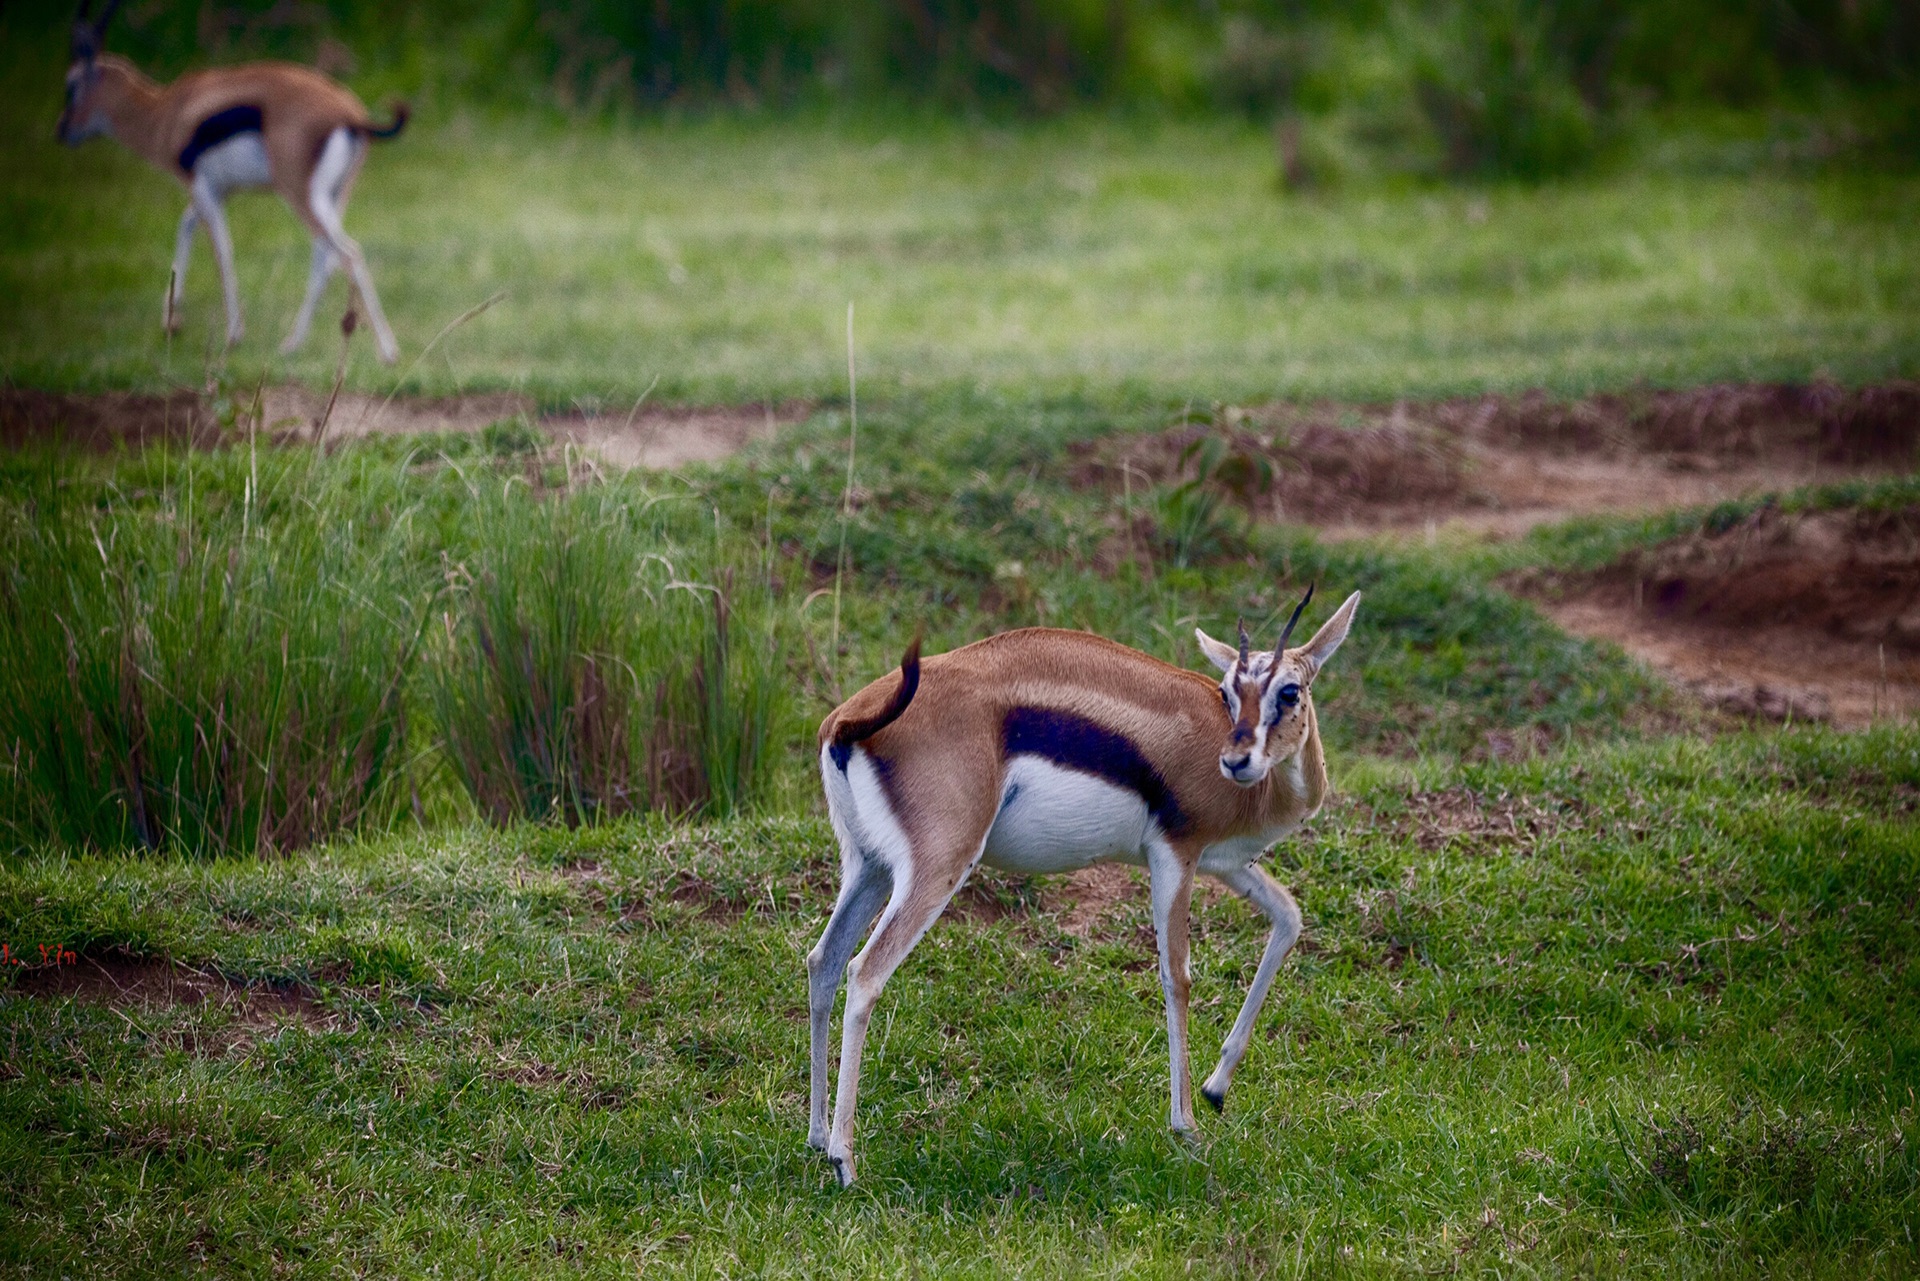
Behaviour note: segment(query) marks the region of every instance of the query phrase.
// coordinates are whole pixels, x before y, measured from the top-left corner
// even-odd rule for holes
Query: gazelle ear
[[[1230,671],[1238,660],[1239,651],[1234,647],[1214,639],[1197,627],[1194,634],[1205,657],[1224,673]]]
[[[1309,681],[1316,675],[1347,637],[1362,593],[1355,591],[1319,629],[1310,640],[1297,651],[1308,672]]]

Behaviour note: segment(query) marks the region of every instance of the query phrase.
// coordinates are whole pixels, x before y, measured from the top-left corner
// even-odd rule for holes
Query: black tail
[[[920,653],[922,638],[917,635],[906,651],[900,664],[901,680],[898,688],[888,704],[878,713],[868,718],[843,720],[835,728],[831,743],[837,757],[844,756],[853,744],[872,737],[901,716],[915,696],[920,676]]]
[[[381,140],[392,139],[401,133],[410,118],[410,108],[406,102],[395,102],[392,107],[392,122],[383,128],[377,128],[370,125],[362,127],[368,137]]]

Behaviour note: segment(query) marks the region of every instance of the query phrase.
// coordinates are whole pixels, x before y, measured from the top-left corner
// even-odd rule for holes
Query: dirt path
[[[540,414],[532,399],[507,392],[444,398],[380,397],[344,392],[327,413],[327,393],[296,385],[269,388],[262,392],[258,428],[274,437],[314,439],[324,416],[326,439],[337,440],[383,435],[478,432],[501,421],[521,421],[539,428],[560,445],[585,449],[613,467],[663,469],[721,459],[809,414],[809,406],[686,407],[643,405],[636,412]],[[0,444],[15,446],[34,440],[61,440],[97,449],[171,441],[207,448],[222,439],[221,406],[190,390],[157,396],[115,393],[95,396],[61,395],[8,388],[0,391]]]

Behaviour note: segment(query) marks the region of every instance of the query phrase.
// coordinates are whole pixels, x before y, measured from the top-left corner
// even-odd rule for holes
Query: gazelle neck
[[[139,71],[132,63],[116,55],[102,54],[97,61],[98,82],[94,92],[100,95],[103,113],[113,137],[131,150],[163,169],[172,169],[172,157],[159,154],[163,145],[159,132],[163,88]]]

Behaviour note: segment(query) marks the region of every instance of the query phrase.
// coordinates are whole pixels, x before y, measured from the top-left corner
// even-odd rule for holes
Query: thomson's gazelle
[[[225,304],[229,347],[244,332],[224,201],[236,189],[272,187],[308,227],[314,241],[307,292],[281,351],[289,354],[304,341],[322,290],[333,273],[344,262],[372,325],[379,359],[392,364],[399,354],[361,250],[343,228],[342,213],[371,139],[396,136],[408,119],[405,106],[396,106],[391,125],[374,127],[363,104],[345,87],[312,69],[288,63],[260,62],[193,73],[161,87],[123,58],[100,52],[105,29],[120,0],[110,0],[96,22],[88,22],[89,0],[83,0],[73,31],[59,139],[70,146],[105,133],[186,185],[191,199],[179,226],[162,322],[170,334],[181,324],[180,302],[194,231],[203,222],[214,248]]]
[[[1147,867],[1169,1031],[1172,1128],[1183,1133],[1194,1128],[1187,1051],[1189,906],[1195,873],[1213,876],[1247,899],[1273,923],[1265,954],[1218,1063],[1201,1092],[1219,1109],[1279,964],[1300,933],[1301,915],[1289,893],[1254,860],[1318,810],[1328,787],[1310,688],[1348,632],[1360,597],[1355,592],[1303,647],[1285,647],[1311,588],[1273,651],[1250,654],[1244,627],[1237,650],[1196,631],[1203,654],[1225,673],[1219,683],[1091,634],[1053,629],[1015,630],[921,661],[917,644],[904,656],[899,675],[874,681],[830,714],[819,729],[820,762],[831,819],[842,850],[842,886],[826,930],[808,957],[811,1030],[810,1144],[827,1151],[843,1184],[852,1182],[856,1102],[864,1037],[880,990],[978,863],[1021,872],[1051,874],[1110,859]],[[833,1123],[828,1127],[828,1041],[832,1008],[843,972],[848,984]],[[853,951],[877,916],[878,924],[857,958]]]

